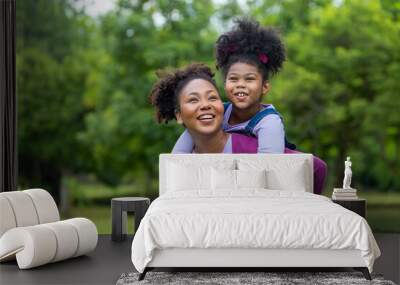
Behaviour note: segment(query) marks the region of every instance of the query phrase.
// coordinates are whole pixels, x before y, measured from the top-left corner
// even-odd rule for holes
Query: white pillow
[[[225,158],[224,155],[218,156],[213,155],[209,154],[175,154],[168,158],[165,162],[167,167],[169,167],[169,164],[177,164],[182,165],[186,167],[213,167],[219,169],[236,169],[236,160],[232,159]]]
[[[310,188],[310,183],[312,183],[309,178],[309,166],[307,160],[301,159],[294,159],[288,154],[287,157],[269,161],[260,159],[248,160],[238,160],[238,170],[250,170],[254,171],[262,169],[266,170],[267,189],[276,190],[301,191],[305,192],[306,190]]]
[[[218,169],[213,167],[211,171],[211,184],[212,184],[211,188],[214,190],[229,190],[231,191],[236,190],[237,186],[236,180],[236,170],[224,169]]]
[[[242,188],[267,188],[266,171],[264,170],[231,170],[217,169],[213,168],[211,172],[212,189],[215,190],[232,190],[230,191],[238,190]]]
[[[306,171],[306,160],[301,163],[297,163],[292,165],[291,171],[284,171],[276,169],[272,169],[267,171],[267,188],[274,190],[278,190],[297,191],[306,192],[307,186],[308,177],[309,176],[305,175]]]
[[[211,176],[210,178],[211,171],[211,167],[188,166],[186,165],[174,163],[170,162],[168,166],[167,191],[171,191],[200,190],[205,189],[203,190],[211,189]]]
[[[264,168],[263,170],[236,170],[237,182],[237,188],[267,188],[267,172]]]
[[[211,172],[212,168],[227,170],[227,171],[235,169],[237,163],[232,159],[227,159],[221,156],[221,159],[218,155],[218,159],[210,159],[208,155],[190,154],[186,155],[181,155],[173,157],[166,161],[165,167],[166,171],[165,181],[166,191],[176,191],[195,190],[210,191],[212,190],[211,183]]]

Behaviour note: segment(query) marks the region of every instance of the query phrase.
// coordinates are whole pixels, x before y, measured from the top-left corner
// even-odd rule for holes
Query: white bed
[[[374,261],[381,254],[366,220],[354,213],[332,202],[326,197],[313,194],[312,184],[312,156],[308,154],[275,155],[269,154],[202,155],[182,154],[161,154],[160,159],[160,196],[151,205],[140,225],[132,243],[132,262],[143,278],[147,270],[156,267],[346,267],[361,268],[366,278],[370,278],[369,274],[372,270]]]

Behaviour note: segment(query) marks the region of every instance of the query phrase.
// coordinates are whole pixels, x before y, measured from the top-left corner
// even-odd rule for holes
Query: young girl
[[[286,141],[283,123],[281,116],[271,104],[265,105],[261,103],[263,98],[268,92],[270,88],[268,80],[270,76],[279,72],[285,59],[285,51],[284,46],[277,32],[270,28],[262,27],[256,22],[245,19],[236,21],[236,26],[230,31],[220,36],[216,43],[216,61],[217,67],[222,73],[224,80],[224,86],[227,97],[231,103],[226,103],[223,124],[223,129],[227,132],[243,133],[258,138],[258,153],[296,153],[295,146]],[[326,163],[314,156],[314,192],[320,194],[322,190],[327,170]],[[191,152],[193,148],[193,142],[189,133],[185,131],[178,140],[172,152],[177,153],[184,153]]]
[[[212,71],[206,66],[202,64],[192,64],[186,67],[164,75],[153,87],[150,94],[152,105],[156,107],[158,122],[165,122],[176,119],[178,123],[183,124],[193,139],[193,145],[190,152],[199,153],[255,153],[257,150],[257,139],[239,134],[230,134],[223,131],[222,126],[224,107],[220,97],[214,80]]]
[[[237,20],[235,29],[220,36],[216,43],[216,59],[217,67],[222,73],[226,95],[231,103],[225,104],[225,111],[223,125],[224,130],[228,132],[240,132],[258,138],[258,153],[283,153],[285,148],[285,135],[283,123],[279,114],[272,105],[265,105],[261,103],[263,98],[268,92],[270,88],[268,80],[271,74],[276,74],[280,69],[285,59],[285,52],[283,44],[275,30],[260,27],[258,23],[247,20]],[[173,150],[174,153],[186,153],[191,151],[193,144],[189,132],[184,132],[178,140]]]

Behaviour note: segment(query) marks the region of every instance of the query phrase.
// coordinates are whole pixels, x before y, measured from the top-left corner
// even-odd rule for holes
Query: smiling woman
[[[180,92],[178,99],[178,104],[179,108],[176,113],[177,122],[185,126],[196,142],[194,152],[213,152],[217,153],[223,151],[226,142],[228,138],[228,134],[222,131],[221,127],[222,123],[224,108],[221,100],[215,86],[210,81],[199,78],[192,80],[185,85]]]
[[[222,127],[224,107],[220,97],[214,80],[212,71],[206,65],[196,63],[170,73],[162,75],[159,81],[154,85],[150,95],[151,103],[156,107],[157,117],[159,122],[167,122],[171,120],[176,119],[178,123],[184,125],[192,137],[194,142],[194,146],[191,152],[198,153],[257,153],[257,139],[238,134],[229,134],[223,131]]]

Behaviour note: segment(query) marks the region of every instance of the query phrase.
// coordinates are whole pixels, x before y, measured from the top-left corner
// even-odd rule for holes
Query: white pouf
[[[91,221],[85,218],[75,218],[62,221],[59,221],[59,213],[56,205],[53,199],[49,193],[42,189],[31,189],[23,191],[4,192],[0,193],[0,262],[13,259],[16,259],[20,269],[26,269],[86,254],[95,249],[98,241],[98,233],[95,224]]]
[[[10,203],[7,198],[3,197],[5,196],[0,195],[0,237],[6,232],[11,229],[16,227],[17,226],[14,214]]]
[[[79,238],[78,245],[77,249],[74,255],[74,257],[82,255],[95,249],[98,241],[98,236],[97,229],[94,223],[87,219],[83,218],[74,218],[72,219],[65,220],[61,222],[68,224],[72,226],[76,229]]]
[[[52,222],[59,221],[60,219],[59,213],[55,202],[51,195],[46,191],[42,189],[30,189],[28,190],[24,190],[23,193],[28,194],[32,200],[35,206],[39,221],[39,224],[49,223]]]
[[[21,227],[12,229],[6,232],[0,239],[0,258],[4,256],[9,260],[15,255],[20,269],[26,269],[45,264],[51,262],[57,249],[57,243],[53,233],[50,229],[42,227],[41,225],[35,225],[37,226]]]
[[[12,192],[2,192],[1,195],[7,199],[10,204],[13,211],[14,216],[17,227],[31,226],[39,224],[38,216],[34,205],[32,200],[29,195],[21,191],[14,191]]]

